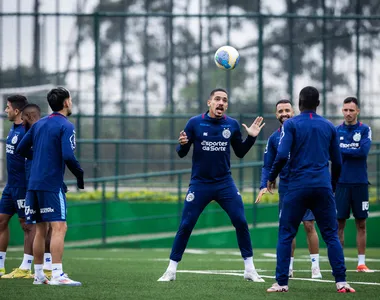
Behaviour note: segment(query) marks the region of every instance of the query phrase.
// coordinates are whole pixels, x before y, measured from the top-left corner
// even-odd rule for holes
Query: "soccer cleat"
[[[6,274],[1,277],[3,279],[18,279],[22,278],[26,279],[30,279],[34,278],[33,273],[32,275],[31,270],[27,269],[24,269],[16,268],[10,273]]]
[[[43,271],[46,277],[50,280],[52,277],[52,270],[44,269]]]
[[[6,272],[5,268],[0,268],[0,277],[3,276]]]
[[[292,278],[293,276],[293,269],[289,269],[289,275],[288,273],[289,278]]]
[[[275,283],[271,286],[271,287],[267,289],[267,292],[288,292],[288,287],[287,285],[283,286],[280,286],[277,282]]]
[[[248,270],[250,271],[245,270],[244,273],[244,279],[249,280],[247,281],[260,282],[265,282],[265,280],[260,277],[256,270]]]
[[[45,275],[43,278],[39,278],[36,276],[35,275],[33,283],[34,285],[38,285],[49,284],[49,281],[47,277]]]
[[[172,281],[176,280],[176,272],[171,271],[167,270],[157,281],[161,281],[165,282]]]
[[[315,279],[322,279],[322,275],[320,271],[320,268],[318,267],[313,267],[312,270],[312,277],[310,278]]]
[[[339,293],[355,293],[356,291],[352,287],[351,288],[349,284],[345,283],[336,283],[337,291]]]
[[[357,272],[362,272],[373,273],[374,271],[368,268],[365,264],[360,264],[362,265],[358,265],[356,271]]]
[[[48,284],[50,285],[54,285],[71,286],[80,286],[82,285],[81,282],[75,281],[70,279],[67,275],[62,273],[62,275],[56,278],[53,277],[49,282]]]

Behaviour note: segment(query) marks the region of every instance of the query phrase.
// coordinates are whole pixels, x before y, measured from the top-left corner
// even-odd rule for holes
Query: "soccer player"
[[[71,116],[72,102],[69,91],[62,87],[51,89],[47,96],[48,103],[53,113],[35,123],[24,137],[17,148],[17,152],[26,157],[33,146],[33,157],[25,208],[26,222],[36,222],[36,234],[33,247],[33,251],[35,258],[35,274],[33,284],[42,284],[76,286],[81,286],[80,282],[71,280],[63,271],[62,264],[62,259],[64,247],[64,240],[67,228],[66,219],[66,203],[65,194],[62,190],[65,166],[76,176],[78,188],[84,189],[83,171],[74,155],[75,145],[75,133],[73,124],[67,120],[67,116]],[[43,269],[43,262],[45,246],[45,239],[47,234],[49,221],[52,228],[52,234],[50,247],[52,258],[52,277],[50,281],[46,278]]]
[[[22,113],[22,119],[24,127],[26,132],[31,128],[33,124],[37,122],[41,117],[41,112],[40,108],[37,104],[29,103],[23,108]],[[52,268],[50,248],[51,232],[51,227],[49,224],[49,228],[45,242],[44,264],[43,267],[44,272],[48,279],[50,279],[52,275]],[[29,181],[32,159],[26,159],[25,164],[26,174],[26,178],[27,182]],[[63,191],[66,192],[67,188],[64,184]]]
[[[243,158],[253,145],[264,124],[262,117],[257,117],[250,127],[242,124],[249,136],[243,141],[239,125],[237,121],[225,115],[228,105],[228,95],[225,90],[220,88],[212,91],[207,102],[209,110],[205,113],[191,118],[187,123],[184,130],[180,132],[177,149],[178,154],[181,158],[186,156],[193,143],[192,172],[189,188],[184,203],[181,222],[175,238],[170,257],[169,265],[166,271],[157,281],[172,281],[176,279],[177,265],[181,260],[192,231],[201,213],[213,199],[225,210],[235,228],[239,247],[243,258],[245,267],[244,278],[251,281],[260,282],[264,281],[256,272],[253,262],[253,254],[249,230],[245,216],[242,198],[231,176],[230,163],[230,145],[238,158]]]
[[[268,177],[267,189],[272,193],[276,178],[285,165],[289,163],[289,178],[288,191],[284,197],[280,217],[277,250],[276,282],[266,291],[271,292],[288,292],[288,277],[292,241],[296,235],[300,223],[307,209],[311,209],[314,215],[323,238],[327,245],[329,261],[335,278],[338,293],[356,292],[346,283],[346,271],[342,247],[338,237],[338,228],[336,216],[336,207],[333,192],[341,170],[341,157],[339,149],[339,142],[336,130],[331,122],[316,114],[316,110],[320,103],[318,90],[310,85],[301,90],[299,97],[299,107],[301,114],[288,120],[283,124],[276,158]],[[329,159],[331,163],[331,177],[329,171]]]
[[[317,233],[314,226],[314,216],[308,208],[302,220],[307,235],[307,239],[312,265],[311,269],[312,273],[312,278],[317,279],[323,278],[319,267],[319,241]],[[262,170],[260,192],[255,202],[259,203],[262,197],[267,191],[266,184],[267,186],[268,176],[277,153],[278,144],[280,137],[281,127],[273,133],[269,138],[267,144],[264,154],[264,164]],[[276,107],[276,117],[279,121],[281,125],[288,119],[292,118],[294,115],[294,111],[290,101],[286,99],[282,99],[277,102]],[[281,214],[282,200],[287,191],[288,183],[288,165],[286,165],[280,173],[279,190],[278,188],[279,196],[279,209]],[[293,278],[293,269],[294,255],[296,244],[296,238],[292,242],[292,251],[289,269],[289,276]]]
[[[21,115],[22,108],[28,103],[26,97],[22,95],[12,95],[7,98],[7,105],[5,109],[9,121],[14,122],[8,134],[6,142],[6,149],[7,171],[8,176],[7,183],[3,191],[0,203],[0,276],[3,275],[2,278],[33,278],[31,272],[31,267],[33,259],[33,251],[34,225],[25,223],[25,214],[24,210],[26,189],[25,158],[16,153],[16,148],[25,134],[25,129],[22,124]],[[4,266],[9,239],[9,229],[8,225],[10,220],[16,212],[18,215],[20,224],[24,232],[24,256],[21,265],[8,274],[4,275],[6,271]]]
[[[367,163],[367,158],[371,145],[371,128],[365,124],[358,122],[358,115],[360,112],[357,99],[353,97],[349,97],[344,100],[342,109],[344,121],[341,125],[337,126],[337,130],[340,142],[340,149],[342,157],[342,171],[338,181],[335,195],[336,199],[338,226],[338,233],[342,245],[344,248],[344,230],[346,223],[346,219],[350,218],[350,210],[352,210],[356,225],[357,235],[356,235],[358,254],[358,261],[357,272],[373,272],[365,265],[366,233],[366,218],[368,217],[369,201]]]

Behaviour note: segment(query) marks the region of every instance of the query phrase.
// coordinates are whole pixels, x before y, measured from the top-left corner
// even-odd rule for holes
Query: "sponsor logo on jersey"
[[[226,151],[226,150],[228,143],[229,142],[215,141],[217,142],[207,141],[203,140],[201,143],[202,147],[202,150],[207,151],[212,151],[210,152],[217,151]]]

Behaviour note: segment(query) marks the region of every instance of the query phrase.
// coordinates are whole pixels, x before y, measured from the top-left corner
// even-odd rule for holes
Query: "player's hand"
[[[259,203],[261,200],[261,199],[266,192],[267,194],[268,189],[267,191],[267,188],[262,188],[264,189],[261,189],[255,201],[255,203]]]
[[[259,134],[262,128],[264,127],[265,123],[263,123],[264,118],[260,116],[258,117],[257,117],[251,125],[250,127],[247,127],[247,125],[243,124],[242,125],[246,130],[248,134],[249,135],[253,137],[257,137]]]
[[[77,187],[80,189],[84,189],[84,181],[82,176],[81,178],[77,178]]]
[[[188,139],[186,133],[182,130],[180,133],[178,140],[178,141],[180,145],[184,145],[188,143]]]
[[[267,183],[267,191],[271,194],[273,194],[273,190],[275,187],[276,182],[274,180],[273,182],[269,181]]]

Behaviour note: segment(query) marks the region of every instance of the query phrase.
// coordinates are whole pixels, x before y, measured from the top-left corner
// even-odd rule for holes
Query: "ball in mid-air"
[[[214,59],[216,64],[218,68],[226,70],[230,70],[234,69],[238,65],[240,57],[239,53],[234,47],[230,46],[222,46],[216,51]]]

